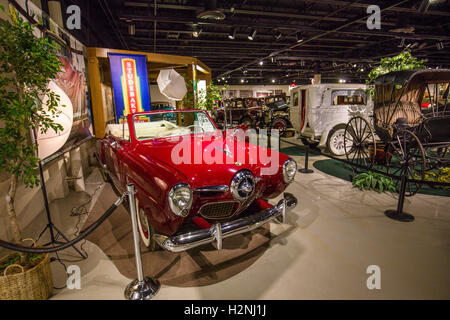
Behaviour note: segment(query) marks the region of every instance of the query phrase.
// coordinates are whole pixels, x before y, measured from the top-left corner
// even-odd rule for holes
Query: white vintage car
[[[337,156],[344,155],[344,133],[346,125],[351,118],[357,115],[361,116],[368,120],[373,113],[373,103],[370,94],[366,93],[367,86],[363,84],[341,84],[323,84],[299,86],[292,88],[290,92],[290,115],[292,123],[302,142],[313,147],[326,148],[327,152]]]

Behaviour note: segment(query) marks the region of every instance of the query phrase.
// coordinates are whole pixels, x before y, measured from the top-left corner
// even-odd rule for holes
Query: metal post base
[[[149,300],[153,298],[158,292],[161,286],[159,282],[148,277],[145,277],[143,281],[140,282],[138,279],[133,280],[125,289],[124,295],[127,300]]]
[[[386,210],[385,213],[385,215],[391,219],[403,222],[410,222],[414,221],[415,217],[410,214],[402,212],[399,213],[397,210]]]
[[[314,171],[310,169],[306,169],[306,168],[304,169],[300,169],[297,171],[301,173],[308,174],[313,173]]]

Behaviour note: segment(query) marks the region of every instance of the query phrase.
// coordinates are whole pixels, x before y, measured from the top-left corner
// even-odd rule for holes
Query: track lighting
[[[282,33],[278,30],[276,30],[274,34],[274,38],[277,40],[281,39],[282,35]]]
[[[134,34],[135,36],[135,25],[136,24],[132,23],[128,25],[128,30],[129,34],[133,36]]]
[[[297,42],[299,43],[303,41],[304,39],[301,33],[302,32],[297,32],[296,34]]]
[[[250,40],[254,40],[256,35],[257,31],[256,29],[252,29],[250,34],[248,35],[248,39]]]
[[[230,40],[234,40],[236,36],[237,30],[236,28],[233,28],[232,32],[228,35],[228,37]]]
[[[193,32],[194,33],[192,33],[195,38],[198,38],[202,31],[202,28],[200,28],[197,26],[195,26]]]

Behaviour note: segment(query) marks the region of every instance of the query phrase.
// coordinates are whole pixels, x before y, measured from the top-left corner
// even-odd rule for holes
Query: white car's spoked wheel
[[[149,251],[155,251],[157,248],[157,244],[155,240],[153,238],[154,233],[155,233],[154,229],[150,224],[148,220],[148,218],[143,209],[139,207],[139,202],[136,198],[136,208],[138,215],[138,227],[141,238],[145,246],[151,250]]]

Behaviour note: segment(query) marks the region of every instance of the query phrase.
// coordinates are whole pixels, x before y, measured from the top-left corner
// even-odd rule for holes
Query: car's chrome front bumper
[[[216,242],[217,249],[222,249],[222,239],[253,230],[276,218],[280,217],[281,222],[286,222],[286,213],[294,208],[297,204],[297,200],[291,193],[284,193],[284,199],[279,201],[278,204],[254,214],[224,223],[218,223],[207,229],[201,229],[186,233],[168,237],[160,234],[154,234],[153,239],[163,248],[172,252],[180,252],[208,243]]]

